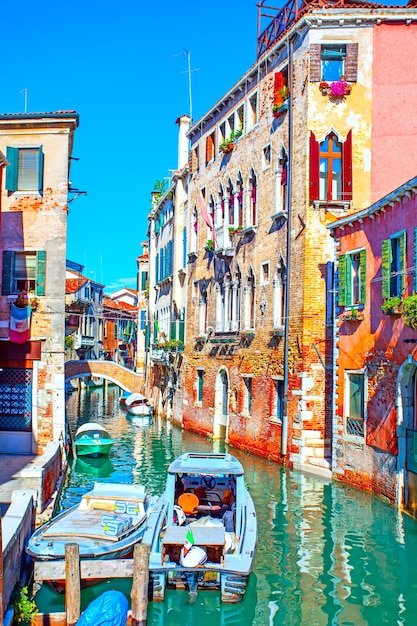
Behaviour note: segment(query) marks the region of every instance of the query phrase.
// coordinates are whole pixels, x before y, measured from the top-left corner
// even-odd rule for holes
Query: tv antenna
[[[191,54],[187,49],[182,53],[171,55],[174,57],[183,56],[187,56],[187,70],[180,72],[183,73],[187,73],[188,75],[189,102],[189,113],[191,121],[193,120],[192,113],[192,85],[191,76],[192,72],[199,71],[200,68],[191,69]]]
[[[24,93],[24,113],[27,113],[28,94],[28,88],[25,88],[19,92],[19,95],[23,93]]]

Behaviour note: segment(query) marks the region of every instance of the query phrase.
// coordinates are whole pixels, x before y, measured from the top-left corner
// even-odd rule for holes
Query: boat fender
[[[174,520],[173,521],[180,526],[185,524],[186,520],[186,516],[181,506],[177,505],[174,505],[174,512],[173,516]]]

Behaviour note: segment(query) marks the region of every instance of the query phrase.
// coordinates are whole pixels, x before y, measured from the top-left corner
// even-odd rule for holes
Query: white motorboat
[[[125,401],[125,406],[129,414],[136,416],[151,417],[153,413],[153,408],[148,399],[143,395],[139,393],[132,393]]]
[[[220,589],[222,602],[233,603],[241,600],[246,589],[254,558],[257,540],[257,519],[254,504],[245,484],[244,470],[240,462],[231,454],[201,453],[185,453],[169,465],[166,488],[149,517],[146,526],[143,541],[150,545],[150,576],[152,599],[162,601],[168,588],[188,588],[190,594],[195,595],[198,589]]]

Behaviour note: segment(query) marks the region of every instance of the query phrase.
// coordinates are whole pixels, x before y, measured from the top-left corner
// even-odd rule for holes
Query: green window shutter
[[[360,303],[365,305],[366,299],[366,249],[360,251]]]
[[[176,334],[176,321],[172,321],[174,322],[171,322],[171,334],[170,338],[171,340],[175,340],[177,339]]]
[[[37,274],[36,291],[36,295],[41,296],[45,296],[45,288],[46,266],[46,251],[42,250],[37,252]]]
[[[391,242],[389,239],[383,241],[382,244],[381,268],[382,276],[382,297],[386,299],[390,297],[390,279],[391,257]]]
[[[39,146],[38,163],[38,190],[41,194],[43,191],[43,184],[44,164],[44,157],[43,153],[42,146]]]
[[[185,336],[184,329],[184,320],[180,320],[179,323],[179,340],[183,342],[181,343],[184,343],[184,334]]]
[[[12,274],[14,266],[15,260],[15,251],[3,251],[3,256],[2,279],[2,295],[10,295],[12,292]]]
[[[346,306],[346,255],[340,255],[338,262],[338,281],[339,285],[338,296],[338,306]]]
[[[406,261],[406,231],[403,231],[399,237],[400,259],[400,293],[401,297],[404,293],[405,285]]]
[[[7,147],[6,157],[10,164],[6,169],[6,189],[11,192],[17,191],[18,173],[18,148]]]
[[[349,306],[352,305],[352,259],[350,254],[346,254],[345,273],[345,306]]]

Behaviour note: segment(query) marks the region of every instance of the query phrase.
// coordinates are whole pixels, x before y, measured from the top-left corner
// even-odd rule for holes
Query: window
[[[310,201],[350,201],[352,197],[352,144],[351,131],[349,131],[345,142],[340,141],[333,131],[321,143],[317,143],[314,133],[310,133]]]
[[[252,377],[250,376],[244,376],[245,394],[244,393],[243,404],[243,413],[247,415],[250,415],[251,411],[252,391]]]
[[[225,122],[224,122],[220,124],[218,131],[218,146],[223,143],[226,139],[226,127]]]
[[[358,54],[358,43],[349,43],[345,44],[334,44],[328,45],[314,44],[310,45],[310,82],[331,81],[337,81],[343,76],[347,82],[356,82],[357,78]]]
[[[361,371],[347,371],[345,374],[346,386],[345,409],[346,410],[345,429],[346,434],[362,437],[364,436],[365,406],[365,374]]]
[[[202,402],[203,396],[204,373],[204,370],[198,369],[197,372],[197,402]]]
[[[275,275],[273,283],[273,329],[280,329],[284,324],[285,318],[286,274],[286,270],[284,262],[282,260],[275,270]]]
[[[146,311],[147,310],[143,309],[139,311],[140,315],[140,324],[139,326],[140,330],[144,330],[146,326]]]
[[[262,169],[265,169],[271,166],[271,144],[267,144],[267,145],[263,147],[262,154]]]
[[[21,291],[31,291],[40,296],[45,295],[45,279],[46,251],[27,252],[3,251],[2,295],[18,294]]]
[[[257,226],[257,180],[255,172],[252,169],[249,180],[249,203],[247,217],[247,221],[246,226]]]
[[[248,102],[247,127],[251,128],[257,124],[258,119],[257,96],[257,92],[250,97]]]
[[[366,296],[366,249],[353,252],[344,255],[340,255],[339,260],[338,274],[339,278],[339,284],[338,301],[340,306],[353,306],[365,304]]]
[[[200,160],[199,147],[197,146],[192,152],[192,172],[194,173],[199,172],[200,168]]]
[[[215,158],[216,135],[215,131],[206,137],[206,165],[210,162]]]
[[[260,283],[261,285],[265,285],[269,283],[269,262],[263,262],[265,263],[261,263],[261,270]]]
[[[403,231],[382,242],[382,296],[385,298],[396,296],[402,296],[404,292],[404,280],[406,264],[406,232]]]
[[[6,170],[6,189],[11,192],[18,191],[37,191],[41,192],[43,188],[43,157],[42,146],[34,148],[21,148],[7,147],[7,158],[11,164]]]
[[[255,279],[252,268],[250,268],[247,275],[246,279],[245,292],[245,307],[244,330],[250,330],[255,328]]]
[[[284,383],[283,379],[274,378],[275,394],[274,410],[273,412],[272,419],[282,422],[284,410]]]

